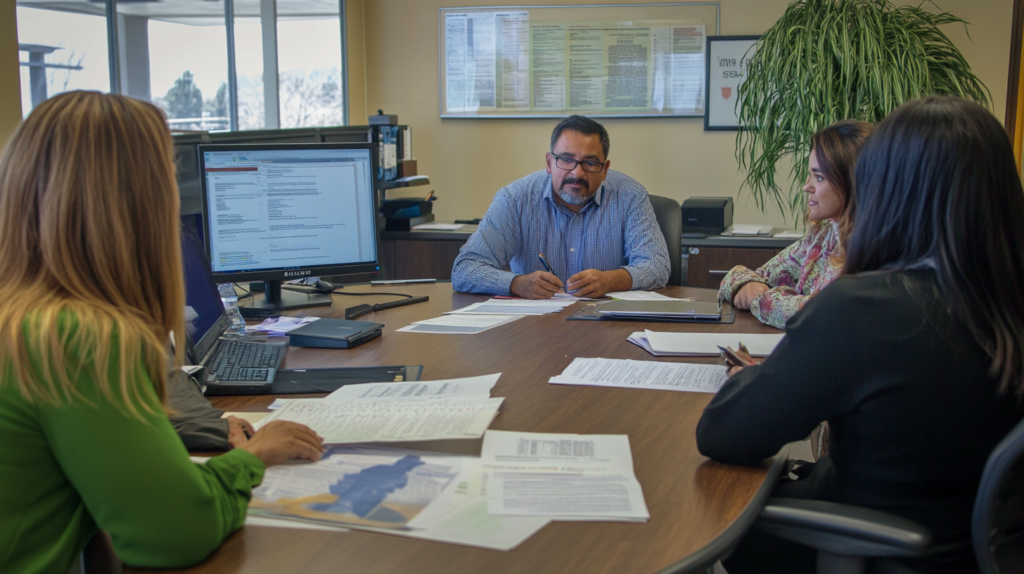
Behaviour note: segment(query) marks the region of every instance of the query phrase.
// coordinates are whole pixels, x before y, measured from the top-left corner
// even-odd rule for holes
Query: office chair
[[[671,270],[668,285],[682,285],[681,254],[682,217],[680,204],[671,198],[649,195],[649,198],[656,216],[658,223],[667,245],[671,266]]]
[[[770,498],[754,527],[782,538],[818,549],[817,573],[841,574],[866,572],[867,559],[872,558],[873,573],[914,572],[910,567],[889,558],[908,558],[939,555],[962,547],[937,547],[931,544],[931,533],[920,524],[883,512],[855,506],[816,500]],[[1024,572],[1024,419],[997,446],[990,455],[983,473],[974,505],[972,521],[972,542],[981,574],[1003,574]]]

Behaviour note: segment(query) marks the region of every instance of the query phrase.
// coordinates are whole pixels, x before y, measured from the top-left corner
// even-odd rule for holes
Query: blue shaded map
[[[349,513],[365,519],[389,494],[406,486],[408,482],[408,474],[413,468],[425,464],[418,456],[407,455],[390,465],[377,465],[366,468],[357,473],[344,475],[343,479],[329,487],[330,493],[339,496],[333,503],[313,503],[308,506],[311,510],[324,512]],[[404,522],[408,518],[388,509],[379,509],[371,519],[389,522]]]

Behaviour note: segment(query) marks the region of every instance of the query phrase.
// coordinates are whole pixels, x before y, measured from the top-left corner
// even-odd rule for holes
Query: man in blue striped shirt
[[[627,175],[609,170],[608,152],[610,143],[605,128],[591,119],[575,115],[560,122],[553,131],[546,170],[533,173],[499,190],[479,227],[459,253],[453,267],[452,282],[456,291],[546,299],[562,291],[581,297],[600,297],[609,292],[664,288],[671,272],[668,252],[645,188]]]

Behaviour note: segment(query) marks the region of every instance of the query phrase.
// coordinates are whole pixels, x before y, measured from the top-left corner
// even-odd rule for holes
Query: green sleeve
[[[77,379],[77,386],[88,402],[77,400],[70,406],[40,408],[41,426],[57,461],[99,527],[110,533],[117,553],[128,565],[152,567],[181,567],[200,562],[220,545],[227,536],[242,525],[252,489],[263,480],[264,464],[249,452],[236,449],[201,466],[191,462],[182,443],[164,414],[144,416],[145,421],[125,413],[99,393],[89,375],[84,374]],[[148,379],[138,382],[147,389],[147,401],[158,414],[163,412]]]

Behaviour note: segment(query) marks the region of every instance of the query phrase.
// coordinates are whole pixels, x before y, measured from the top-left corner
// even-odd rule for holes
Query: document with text
[[[383,382],[345,385],[322,400],[333,402],[361,399],[390,399],[399,400],[445,398],[490,398],[492,389],[502,374],[499,373],[475,377],[430,381],[392,382]]]
[[[306,401],[302,400],[282,401],[283,405],[261,421],[260,427],[276,420],[286,420],[307,425],[319,434],[327,444],[416,441],[444,439],[479,438],[491,423],[504,399],[500,398],[452,399],[423,400],[383,400],[369,401],[361,400],[338,402],[319,400]]]
[[[718,365],[675,363],[596,358],[576,358],[560,375],[550,378],[548,383],[555,384],[600,386],[716,393],[728,378],[726,367]]]
[[[486,431],[479,466],[471,472],[469,492],[486,497],[491,515],[545,516],[555,520],[585,520],[646,521],[649,517],[640,484],[635,477],[628,437],[624,435],[585,435]]]

